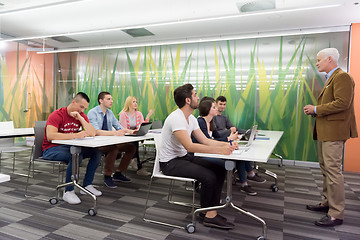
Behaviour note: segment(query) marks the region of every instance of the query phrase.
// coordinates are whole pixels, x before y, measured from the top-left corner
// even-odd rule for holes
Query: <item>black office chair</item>
[[[34,144],[32,148],[32,152],[30,158],[28,171],[27,180],[25,188],[25,194],[24,192],[25,197],[33,197],[27,194],[29,183],[29,181],[31,168],[33,168],[33,178],[34,176],[34,166],[35,162],[40,162],[53,164],[53,173],[56,164],[58,167],[58,186],[64,179],[64,174],[66,163],[62,161],[55,161],[44,159],[43,160],[42,153],[42,146],[44,138],[46,121],[36,121],[35,124],[34,130],[35,136]],[[60,177],[60,173],[61,175],[61,180]],[[41,199],[44,200],[46,199]],[[48,200],[47,198],[46,201]]]

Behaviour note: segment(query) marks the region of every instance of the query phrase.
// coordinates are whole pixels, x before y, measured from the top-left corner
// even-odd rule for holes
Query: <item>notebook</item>
[[[146,122],[148,123],[143,122],[140,126],[139,130],[134,133],[135,134],[126,133],[125,136],[143,136],[148,133],[149,130],[152,124],[151,122]]]
[[[239,148],[246,148],[250,147],[255,137],[257,129],[258,126],[256,125],[255,124],[251,130],[251,133],[248,141],[242,141],[244,140],[238,141],[238,143]]]

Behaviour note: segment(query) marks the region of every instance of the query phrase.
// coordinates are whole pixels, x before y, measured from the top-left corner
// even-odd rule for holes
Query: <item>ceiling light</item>
[[[107,32],[116,31],[122,31],[130,29],[147,28],[157,27],[191,23],[211,21],[216,21],[221,20],[241,18],[246,17],[253,16],[268,15],[275,14],[288,13],[300,11],[306,11],[310,10],[332,8],[341,6],[341,4],[329,4],[331,5],[326,5],[307,7],[291,9],[285,9],[268,11],[254,12],[222,16],[205,18],[184,20],[180,20],[168,22],[164,22],[149,24],[120,27],[104,29],[91,30],[87,31],[71,32],[52,34],[37,36],[32,36],[13,38],[4,39],[0,40],[1,41],[18,41],[23,40],[38,39],[54,37],[59,36],[69,36],[87,34]]]
[[[349,26],[339,26],[337,27],[326,28],[306,29],[297,29],[279,32],[279,31],[260,32],[238,35],[231,35],[227,36],[202,38],[186,39],[182,39],[163,41],[144,42],[136,43],[128,43],[116,45],[96,46],[92,47],[74,48],[63,49],[47,51],[40,51],[36,53],[38,54],[60,53],[69,52],[92,51],[96,50],[119,49],[125,49],[140,47],[154,46],[169,45],[182,44],[191,43],[210,42],[230,40],[250,39],[271,37],[299,35],[313,34],[333,32],[338,32],[349,31]]]
[[[13,14],[15,13],[31,11],[39,9],[44,8],[52,7],[60,5],[71,4],[81,1],[85,1],[83,0],[62,0],[64,1],[59,1],[51,3],[42,4],[40,5],[30,6],[22,8],[15,9],[6,11],[0,11],[0,16]],[[36,2],[34,1],[33,1],[31,2]]]

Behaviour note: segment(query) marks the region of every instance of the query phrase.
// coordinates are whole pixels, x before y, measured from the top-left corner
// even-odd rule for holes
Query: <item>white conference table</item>
[[[266,235],[267,227],[265,221],[259,217],[238,207],[232,203],[232,178],[233,170],[235,166],[235,161],[240,160],[250,161],[255,162],[266,163],[270,157],[273,151],[283,134],[283,131],[276,131],[258,130],[257,136],[250,147],[236,150],[230,155],[211,154],[199,153],[195,153],[195,156],[207,157],[216,158],[220,158],[225,160],[225,167],[227,171],[227,190],[226,203],[220,206],[212,207],[208,208],[198,209],[193,213],[193,224],[195,224],[195,216],[198,212],[205,211],[220,209],[230,206],[242,213],[250,217],[259,222],[263,224],[263,236],[259,236],[258,239],[265,239]]]
[[[3,138],[11,138],[18,137],[33,136],[34,134],[34,128],[13,128],[15,129],[3,130],[0,133],[0,139]],[[14,170],[14,166],[15,162],[13,162],[13,172]],[[7,179],[9,178],[10,181],[10,176],[8,177],[5,178]],[[6,176],[9,176],[7,175],[3,176],[2,177],[2,178]],[[1,149],[0,151],[1,153]],[[0,160],[1,162],[1,158]],[[2,175],[4,175],[3,173]]]
[[[10,175],[2,174],[0,172],[0,183],[8,181],[10,181]]]
[[[231,155],[209,154],[203,153],[198,153],[194,154],[197,156],[210,157],[237,160],[253,161],[255,162],[266,163],[270,157],[273,151],[280,139],[283,134],[283,131],[278,131],[258,130],[257,136],[250,147],[246,148],[240,148],[239,150],[235,150]]]
[[[14,129],[3,131],[0,132],[0,138],[7,138],[18,137],[33,136],[34,134],[34,129],[32,128],[14,128]]]
[[[162,133],[158,130],[154,129],[153,132],[151,129],[146,135],[142,136],[102,136],[88,137],[83,139],[63,140],[53,140],[52,143],[66,145],[71,145],[70,151],[73,156],[72,165],[72,182],[59,185],[56,187],[57,193],[55,198],[50,199],[50,204],[56,204],[58,201],[58,190],[63,187],[70,185],[74,185],[92,197],[94,201],[94,206],[88,210],[88,215],[93,216],[97,214],[96,205],[96,196],[78,184],[79,176],[79,155],[81,151],[81,147],[99,148],[100,147],[109,146],[118,144],[125,143],[140,141],[154,138],[154,134],[158,134]]]
[[[52,143],[65,145],[69,145],[79,147],[86,147],[95,148],[113,145],[124,143],[139,141],[140,141],[153,138],[153,133],[149,133],[143,136],[103,136],[87,137],[83,139],[63,140],[53,140]]]

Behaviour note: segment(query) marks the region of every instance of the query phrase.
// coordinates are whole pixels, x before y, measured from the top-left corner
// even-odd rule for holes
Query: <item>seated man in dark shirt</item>
[[[216,100],[216,107],[219,114],[212,118],[212,122],[214,126],[213,137],[216,139],[225,139],[229,137],[233,134],[237,132],[240,134],[244,134],[246,131],[241,129],[237,129],[231,122],[228,117],[222,114],[226,107],[226,98],[223,96],[219,96]],[[251,166],[251,162],[247,161],[238,161],[236,165],[238,178],[241,184],[241,190],[249,195],[256,195],[258,192],[254,191],[248,183],[247,180],[259,183],[265,183],[266,179],[263,178],[253,171],[253,167]],[[247,171],[247,176],[245,175]]]

